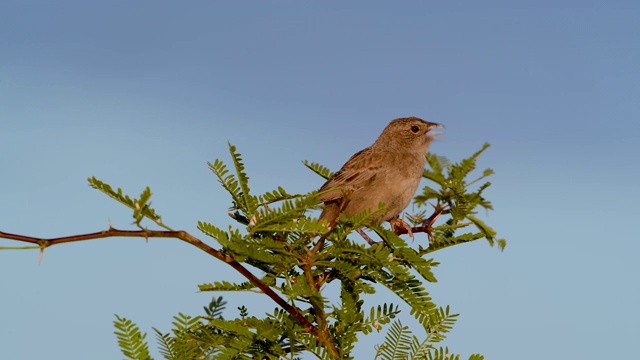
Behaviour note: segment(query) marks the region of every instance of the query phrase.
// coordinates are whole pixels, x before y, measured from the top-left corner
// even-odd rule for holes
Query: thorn
[[[41,263],[43,258],[44,251],[44,247],[41,247],[40,250],[38,262],[38,266],[40,266]]]
[[[435,239],[430,228],[430,227],[426,229],[425,232],[427,234],[429,243],[433,242]]]
[[[446,207],[438,203],[437,205],[432,205],[434,204],[429,203],[434,209],[434,213],[428,218],[423,221],[422,226],[425,227],[431,227],[435,222],[438,218],[438,217],[444,213],[447,213]]]
[[[420,223],[424,221],[424,219],[418,216],[410,214],[406,214],[406,216],[416,222]]]

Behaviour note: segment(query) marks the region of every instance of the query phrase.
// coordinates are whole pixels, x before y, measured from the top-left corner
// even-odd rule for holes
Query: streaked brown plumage
[[[390,122],[373,145],[356,153],[320,189],[319,199],[326,204],[319,218],[326,221],[330,227],[334,226],[341,210],[349,217],[368,209],[375,212],[382,201],[385,205],[385,212],[377,218],[378,222],[388,221],[398,216],[412,199],[419,185],[426,162],[426,155],[430,143],[434,136],[429,133],[431,129],[444,127],[442,125],[425,121],[415,117],[396,119]]]

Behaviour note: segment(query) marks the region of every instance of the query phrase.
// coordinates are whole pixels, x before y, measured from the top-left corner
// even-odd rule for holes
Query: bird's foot
[[[396,233],[400,232],[398,230],[404,229],[408,233],[412,240],[414,239],[413,230],[412,232],[412,227],[402,219],[398,217],[399,218],[394,218],[388,221],[390,223],[392,230]]]

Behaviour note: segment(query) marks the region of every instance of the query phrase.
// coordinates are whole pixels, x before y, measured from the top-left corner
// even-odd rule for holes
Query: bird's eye
[[[417,133],[419,131],[419,127],[417,126],[413,126],[412,125],[411,130],[413,133]]]

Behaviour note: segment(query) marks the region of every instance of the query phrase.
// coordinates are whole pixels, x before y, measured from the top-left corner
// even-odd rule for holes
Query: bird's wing
[[[383,157],[382,153],[374,151],[370,148],[366,148],[353,155],[334,176],[329,179],[320,189],[320,193],[319,199],[324,202],[340,199],[347,193],[354,191],[365,186],[372,180],[382,167]],[[335,189],[331,192],[326,190]],[[326,193],[321,192],[326,191]]]

